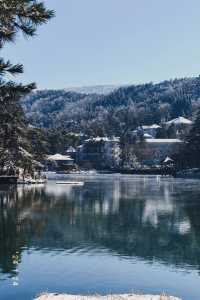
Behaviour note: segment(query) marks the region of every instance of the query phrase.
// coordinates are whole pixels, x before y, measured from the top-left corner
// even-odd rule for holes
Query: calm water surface
[[[110,175],[83,178],[85,185],[81,187],[75,186],[57,185],[52,181],[45,186],[37,187],[0,187],[0,300],[31,300],[39,293],[43,291],[74,293],[72,294],[105,293],[140,292],[156,294],[164,292],[181,297],[186,300],[200,300],[200,181],[190,180],[166,179]]]

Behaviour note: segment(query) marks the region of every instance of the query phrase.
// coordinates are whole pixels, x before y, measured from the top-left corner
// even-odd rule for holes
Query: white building
[[[137,127],[137,129],[133,130],[132,133],[133,137],[139,137],[143,136],[145,138],[155,138],[159,129],[161,128],[161,126],[157,124],[152,124],[154,125],[145,125]]]
[[[190,120],[180,116],[180,117],[173,119],[165,123],[166,128],[170,128],[172,126],[174,127],[176,135],[176,137],[181,138],[182,138],[187,135],[188,135],[190,131],[193,124],[194,123]]]
[[[154,125],[148,125],[150,126],[145,125],[141,127],[143,131],[143,134],[148,134],[153,137],[155,138],[158,131],[161,127],[161,126],[157,124],[152,124]]]
[[[98,168],[110,168],[118,166],[120,162],[120,152],[121,154],[120,145],[120,139],[117,137],[110,138],[106,137],[98,137],[94,138],[91,138],[87,140],[86,139],[82,145],[78,147],[78,161],[81,165],[82,164],[90,163],[93,167]]]
[[[186,117],[181,117],[180,115],[180,117],[173,119],[165,123],[167,126],[173,125],[178,126],[182,126],[180,125],[186,126],[190,126],[194,123],[190,120],[185,118]]]
[[[49,171],[50,170],[67,170],[73,168],[74,165],[74,161],[71,157],[67,155],[56,154],[54,155],[48,155],[46,158],[46,165]]]

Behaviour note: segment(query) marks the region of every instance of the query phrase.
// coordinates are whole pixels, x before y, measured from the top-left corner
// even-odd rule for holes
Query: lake
[[[167,178],[111,175],[82,177],[85,186],[56,185],[56,181],[49,181],[47,185],[41,186],[0,186],[0,300],[31,300],[42,291],[71,293],[76,294],[100,293],[98,294],[137,292],[156,294],[164,292],[188,300],[200,300],[200,182],[196,180],[187,180]]]

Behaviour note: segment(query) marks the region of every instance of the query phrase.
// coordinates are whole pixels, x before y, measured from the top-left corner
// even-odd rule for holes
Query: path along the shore
[[[99,296],[101,295],[86,296],[61,294],[52,294],[44,293],[34,300],[180,300],[182,299],[171,296],[162,295],[158,296],[148,295],[138,295],[132,294],[116,295]]]

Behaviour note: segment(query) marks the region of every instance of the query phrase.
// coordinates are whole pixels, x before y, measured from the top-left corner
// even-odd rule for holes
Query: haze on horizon
[[[64,1],[46,0],[46,5],[56,11],[56,17],[48,24],[40,29],[37,38],[27,41],[20,39],[15,46],[7,46],[3,52],[5,57],[16,63],[21,61],[25,67],[25,74],[20,78],[24,82],[36,81],[38,88],[43,88],[53,89],[79,86],[106,85],[116,85],[136,83],[157,82],[167,79],[198,76],[200,72],[200,20],[199,16],[200,6],[200,0],[170,0],[166,1],[154,0],[100,0],[70,0]]]

